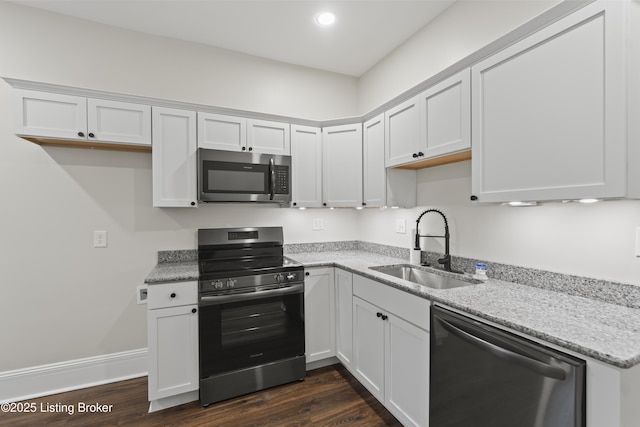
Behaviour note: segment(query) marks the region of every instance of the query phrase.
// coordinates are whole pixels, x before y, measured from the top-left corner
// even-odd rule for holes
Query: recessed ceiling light
[[[320,12],[315,18],[316,23],[321,26],[326,27],[330,26],[334,23],[336,18],[334,14],[330,12]]]

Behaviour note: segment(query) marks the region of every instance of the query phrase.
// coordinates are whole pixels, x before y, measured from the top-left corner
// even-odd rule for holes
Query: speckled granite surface
[[[342,242],[284,245],[287,256],[309,267],[332,266],[347,270],[428,299],[454,308],[618,367],[627,368],[640,363],[640,286],[610,282],[488,262],[489,281],[476,285],[446,290],[431,289],[369,269],[373,266],[408,264],[409,250],[371,243],[347,241]],[[149,284],[182,281],[198,280],[197,250],[158,252],[158,264],[144,281]],[[465,271],[468,278],[477,260],[453,257],[453,268]],[[422,259],[435,264],[439,254],[423,252]]]
[[[446,305],[526,334],[621,368],[627,368],[640,364],[640,310],[578,296],[492,279],[482,284],[446,290],[431,289],[372,270],[368,267],[408,263],[405,259],[394,258],[363,251],[335,251],[293,254],[289,256],[307,267],[334,266],[371,278],[397,288]]]

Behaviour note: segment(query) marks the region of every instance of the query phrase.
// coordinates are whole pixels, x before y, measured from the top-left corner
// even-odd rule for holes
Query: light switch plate
[[[314,218],[313,221],[312,225],[312,229],[315,231],[319,230],[323,230],[323,219],[321,218]]]
[[[396,233],[401,234],[405,234],[406,232],[406,220],[404,219],[397,219],[396,222]]]
[[[107,231],[101,230],[95,230],[94,233],[93,238],[94,248],[106,248],[107,246]]]

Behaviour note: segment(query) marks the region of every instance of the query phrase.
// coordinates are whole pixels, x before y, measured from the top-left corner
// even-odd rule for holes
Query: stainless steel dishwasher
[[[430,427],[586,427],[585,400],[585,361],[556,351],[523,338],[434,305],[431,316],[430,403]]]

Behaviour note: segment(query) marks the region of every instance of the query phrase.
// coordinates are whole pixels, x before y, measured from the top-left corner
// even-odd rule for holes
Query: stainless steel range
[[[200,402],[204,406],[233,397],[293,381],[303,380],[305,376],[304,297],[304,267],[283,256],[283,232],[281,227],[198,229],[198,253],[200,274],[199,289]]]

